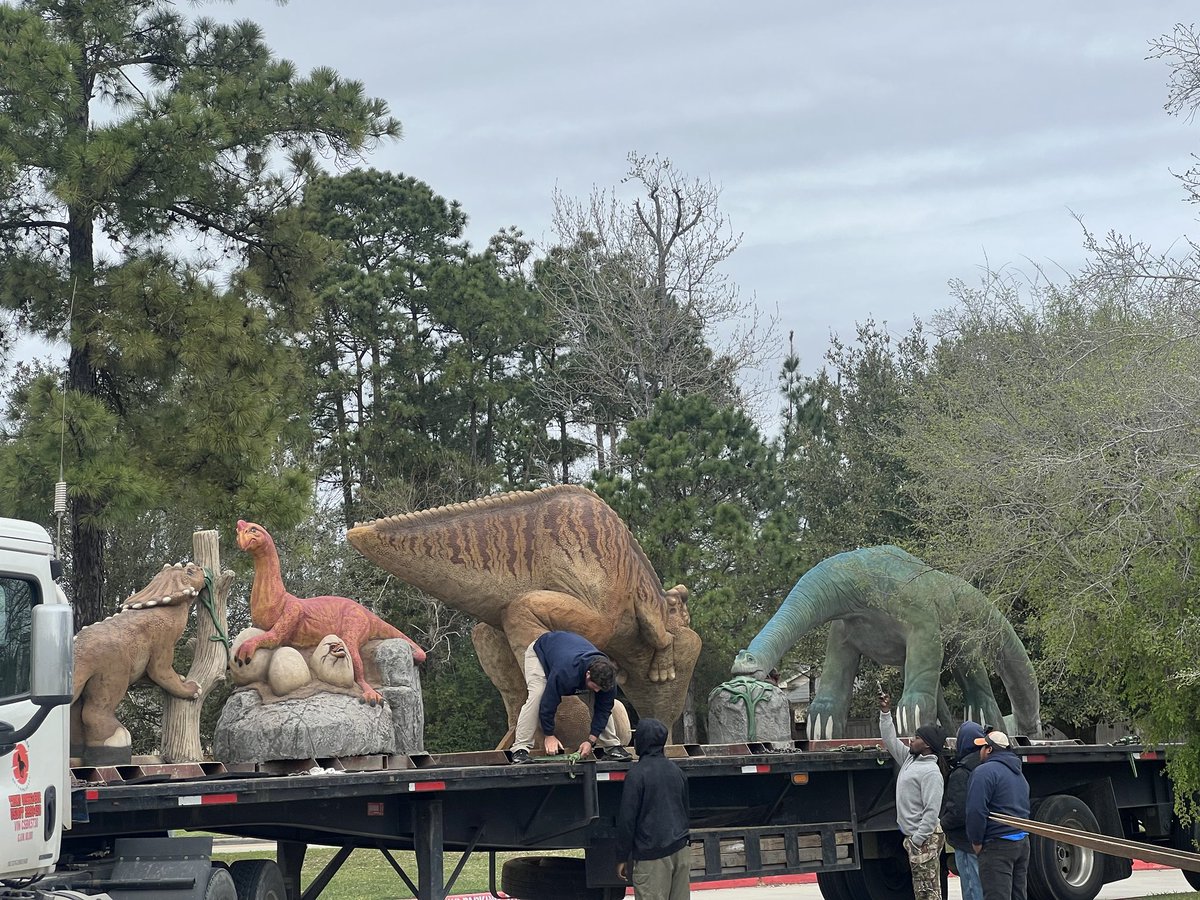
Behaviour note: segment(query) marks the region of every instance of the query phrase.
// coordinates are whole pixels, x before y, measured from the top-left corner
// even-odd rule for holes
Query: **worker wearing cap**
[[[977,854],[984,900],[1026,900],[1026,880],[1030,854],[1028,835],[1020,829],[991,820],[990,815],[994,813],[1027,819],[1030,811],[1029,785],[1022,773],[1022,761],[1013,751],[1009,737],[1002,732],[992,731],[974,741],[979,748],[981,762],[970,776],[968,787],[966,821],[967,836]]]

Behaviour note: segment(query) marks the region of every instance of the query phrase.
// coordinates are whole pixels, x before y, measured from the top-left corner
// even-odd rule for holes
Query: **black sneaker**
[[[510,765],[521,765],[531,763],[532,761],[528,750],[522,749],[518,749],[511,752]]]
[[[632,756],[629,751],[622,746],[604,747],[604,760],[626,762],[632,760]]]

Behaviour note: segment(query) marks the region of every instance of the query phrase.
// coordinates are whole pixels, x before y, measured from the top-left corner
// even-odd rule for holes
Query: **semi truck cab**
[[[73,617],[70,605],[53,578],[57,566],[52,541],[44,528],[29,522],[0,517],[0,880],[9,881],[52,873],[59,855],[63,829],[70,827],[69,716],[73,679]]]

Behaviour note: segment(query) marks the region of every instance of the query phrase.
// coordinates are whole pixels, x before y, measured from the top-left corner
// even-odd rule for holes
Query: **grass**
[[[377,850],[355,850],[321,895],[332,900],[398,900],[415,896]],[[488,853],[473,853],[451,889],[451,894],[468,894],[488,891],[489,886]],[[306,888],[336,853],[336,849],[316,847],[307,851],[301,880]],[[499,888],[501,870],[506,859],[522,856],[539,855],[582,856],[582,851],[539,851],[512,853],[498,853],[496,859],[496,881]],[[412,851],[394,851],[393,856],[413,881],[417,883],[417,868]],[[213,858],[231,863],[239,859],[274,857],[270,852],[240,854],[214,852]],[[444,877],[448,878],[459,862],[459,853],[447,852],[444,859]]]

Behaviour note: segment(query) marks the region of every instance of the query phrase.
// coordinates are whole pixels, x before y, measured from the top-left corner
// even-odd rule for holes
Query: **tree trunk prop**
[[[199,684],[202,689],[201,698],[194,701],[166,696],[163,709],[161,755],[165,763],[197,762],[204,758],[200,738],[200,721],[204,700],[219,681],[223,679],[228,666],[228,651],[227,599],[234,577],[234,572],[220,570],[219,537],[216,530],[194,532],[193,538],[193,560],[213,575],[211,591],[212,614],[203,602],[197,603],[196,616],[195,654],[187,678]]]

